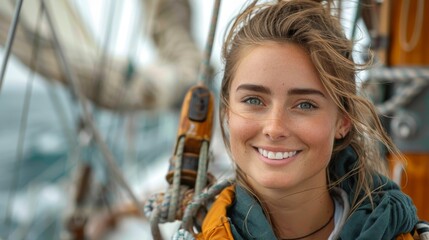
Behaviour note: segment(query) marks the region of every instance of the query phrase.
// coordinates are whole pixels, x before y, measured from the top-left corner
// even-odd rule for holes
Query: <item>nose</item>
[[[264,122],[263,130],[263,134],[272,141],[281,140],[285,138],[290,135],[289,128],[288,130],[287,118],[284,113],[283,115],[281,111],[277,111],[272,114],[270,114],[270,117],[265,121]]]

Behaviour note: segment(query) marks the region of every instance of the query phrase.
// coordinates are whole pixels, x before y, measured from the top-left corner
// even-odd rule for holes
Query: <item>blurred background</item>
[[[164,191],[169,186],[166,177],[177,140],[182,103],[188,89],[197,83],[212,20],[214,1],[184,0],[62,0],[24,1],[0,0],[0,61],[2,74],[0,81],[0,239],[80,239],[82,233],[89,239],[152,239],[148,219],[140,216],[130,197],[130,190],[142,203],[155,193]],[[386,129],[407,157],[408,165],[386,156],[393,177],[416,202],[420,217],[429,219],[429,209],[422,204],[428,199],[423,187],[429,182],[429,150],[428,103],[429,56],[428,41],[429,13],[429,4],[422,0],[377,1],[373,0],[334,1],[336,7],[332,11],[341,18],[347,36],[356,41],[356,61],[367,61],[369,49],[375,52],[375,68],[357,75],[363,90],[376,104]],[[247,0],[221,1],[209,66],[207,86],[217,95],[222,73],[221,48],[224,35],[229,23]],[[209,171],[218,180],[232,177],[233,169],[222,143],[216,113],[211,141]],[[178,227],[174,224],[161,227],[166,238]],[[71,217],[82,221],[71,226]]]

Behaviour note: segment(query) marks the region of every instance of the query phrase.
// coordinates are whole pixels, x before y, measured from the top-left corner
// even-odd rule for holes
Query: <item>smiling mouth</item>
[[[274,152],[265,150],[261,148],[257,148],[258,152],[263,156],[269,159],[276,160],[280,160],[289,158],[294,156],[300,151],[282,152]]]

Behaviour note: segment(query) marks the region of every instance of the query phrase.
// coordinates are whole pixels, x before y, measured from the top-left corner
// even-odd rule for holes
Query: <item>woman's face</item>
[[[340,114],[337,107],[329,96],[319,79],[317,71],[305,51],[295,44],[291,43],[278,44],[274,43],[268,43],[254,48],[242,56],[230,88],[230,107],[227,113],[230,137],[230,143],[233,159],[238,166],[246,175],[249,182],[255,190],[259,192],[269,189],[285,190],[289,192],[296,192],[326,185],[326,168],[330,160],[333,147],[334,139],[345,135],[349,128],[350,122]]]

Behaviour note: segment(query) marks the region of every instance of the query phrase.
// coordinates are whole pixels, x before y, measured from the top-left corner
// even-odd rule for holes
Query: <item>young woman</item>
[[[355,79],[356,72],[365,67],[355,64],[352,58],[352,44],[345,36],[339,21],[330,14],[328,8],[317,1],[292,0],[269,3],[253,2],[238,16],[226,38],[224,49],[225,70],[221,88],[220,118],[226,146],[236,166],[236,183],[222,192],[212,206],[202,226],[201,239],[390,239],[411,237],[410,233],[417,222],[416,210],[412,202],[386,175],[385,162],[380,153],[381,146],[393,154],[399,154],[392,142],[383,129],[372,104],[366,99],[359,95]]]

